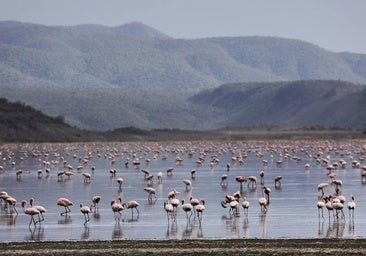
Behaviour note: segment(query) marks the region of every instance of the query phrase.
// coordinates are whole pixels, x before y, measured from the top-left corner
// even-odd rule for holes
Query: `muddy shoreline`
[[[234,255],[328,255],[366,255],[366,239],[223,239],[207,240],[194,239],[190,240],[124,240],[102,241],[56,241],[34,242],[20,242],[0,243],[0,255],[105,255],[167,255]]]

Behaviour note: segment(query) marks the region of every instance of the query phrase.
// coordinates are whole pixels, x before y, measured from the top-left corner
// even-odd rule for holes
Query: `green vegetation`
[[[66,123],[86,130],[103,131],[111,130],[122,127],[136,127],[147,130],[158,129],[207,130],[213,130],[228,126],[232,127],[258,125],[316,126],[352,128],[361,129],[366,128],[366,87],[342,81],[309,80],[305,81],[261,83],[241,83],[224,85],[212,90],[206,90],[194,95],[187,93],[178,93],[174,91],[160,90],[133,90],[118,88],[98,88],[80,87],[74,88],[35,86],[21,88],[8,86],[0,87],[0,95],[11,101],[21,101],[51,116],[63,116]]]
[[[134,127],[130,127],[120,128],[104,132],[95,132],[79,129],[65,124],[62,116],[54,117],[47,116],[31,107],[19,102],[12,103],[4,99],[0,98],[0,142],[82,142],[105,141],[179,141],[195,140],[197,141],[210,140],[225,140],[229,141],[233,140],[292,139],[353,139],[366,138],[366,131],[340,128],[334,126],[329,128],[320,126],[302,127],[266,126],[236,127],[227,127],[222,129],[202,131],[192,130],[168,129],[161,129],[145,130]]]
[[[19,102],[11,103],[6,100],[7,99],[0,98],[0,141],[7,142],[56,142],[87,141],[91,135],[97,140],[99,138],[97,134],[75,128],[65,124],[62,116],[52,117],[47,116],[31,107]]]
[[[24,23],[1,21],[0,26],[0,85],[19,86],[36,86],[40,85],[70,87],[116,87],[134,89],[175,90],[181,92],[197,92],[203,89],[209,89],[227,83],[251,81],[268,81],[326,79],[338,79],[355,83],[366,83],[366,55],[346,53],[334,53],[303,41],[271,37],[230,37],[189,40],[175,39],[140,23],[133,23],[118,27],[108,27],[93,25],[66,27],[46,26]]]

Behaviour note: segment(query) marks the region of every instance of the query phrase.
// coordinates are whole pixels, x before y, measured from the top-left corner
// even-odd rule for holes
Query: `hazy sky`
[[[0,0],[0,20],[13,20],[48,25],[100,24],[110,26],[118,26],[134,21],[138,21],[155,28],[166,34],[175,38],[193,38],[260,35],[285,37],[307,41],[329,50],[338,52],[345,51],[360,53],[366,53],[366,0],[56,0]]]

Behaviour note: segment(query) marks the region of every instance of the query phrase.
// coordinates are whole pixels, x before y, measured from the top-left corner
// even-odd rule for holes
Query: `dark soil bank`
[[[228,239],[226,240],[130,240],[108,241],[68,241],[46,242],[24,242],[0,243],[0,255],[105,255],[160,255],[164,256],[173,255],[244,255],[248,256],[253,255],[350,255],[366,255],[366,239],[261,239]]]

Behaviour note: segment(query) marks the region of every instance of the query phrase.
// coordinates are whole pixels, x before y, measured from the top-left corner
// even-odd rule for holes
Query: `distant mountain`
[[[34,107],[51,116],[62,116],[65,121],[71,125],[90,130],[106,131],[122,127],[137,127],[141,129],[163,129],[210,130],[225,127],[261,125],[334,126],[350,128],[366,128],[366,86],[340,81],[310,80],[287,82],[253,82],[229,84],[223,85],[214,89],[205,90],[195,95],[165,90],[136,90],[117,88],[74,88],[33,86],[20,88],[9,86],[0,87],[0,95],[12,101],[22,101]]]
[[[253,81],[273,81],[319,79],[341,80],[356,83],[366,84],[366,54],[338,53],[331,52],[317,46],[303,41],[273,37],[229,37],[188,40],[175,39],[141,23],[136,22],[116,27],[109,27],[97,25],[85,25],[65,27],[61,26],[47,26],[9,21],[1,21],[0,26],[0,86],[29,86],[74,87],[106,87],[113,88],[159,90],[174,90],[180,92],[197,92],[203,89],[210,89],[226,83]]]
[[[366,134],[366,130],[333,129],[326,130],[324,127],[283,127],[279,126],[243,127],[226,127],[222,129],[201,131],[195,130],[167,129],[163,129],[145,130],[134,127],[124,127],[104,132],[100,132],[83,130],[70,126],[63,121],[63,117],[50,117],[35,109],[20,102],[10,102],[3,98],[0,98],[0,143],[28,142],[32,143],[49,142],[81,142],[126,141],[130,142],[135,141],[180,141],[193,140],[197,141],[202,140],[222,140],[229,141],[234,140],[257,139],[289,139],[298,138],[328,139],[365,138]]]
[[[366,55],[354,53],[334,53],[304,41],[272,37],[230,37],[197,39],[193,40],[174,39],[155,29],[137,22],[115,27],[96,25],[62,26],[47,26],[9,21],[0,21],[0,95],[12,101],[20,101],[54,117],[60,116],[69,124],[83,129],[103,131],[126,127],[136,127],[142,129],[176,129],[199,130],[215,129],[220,127],[264,124],[275,125],[316,125],[365,128]]]
[[[215,89],[204,91],[189,98],[189,101],[201,104],[206,107],[211,106],[219,109],[225,113],[225,117],[219,125],[223,126],[276,125],[289,125],[304,126],[311,125],[332,126],[352,128],[366,128],[366,122],[366,87],[346,82],[338,81],[312,80],[306,81],[283,82],[265,83],[240,83],[223,85]]]

